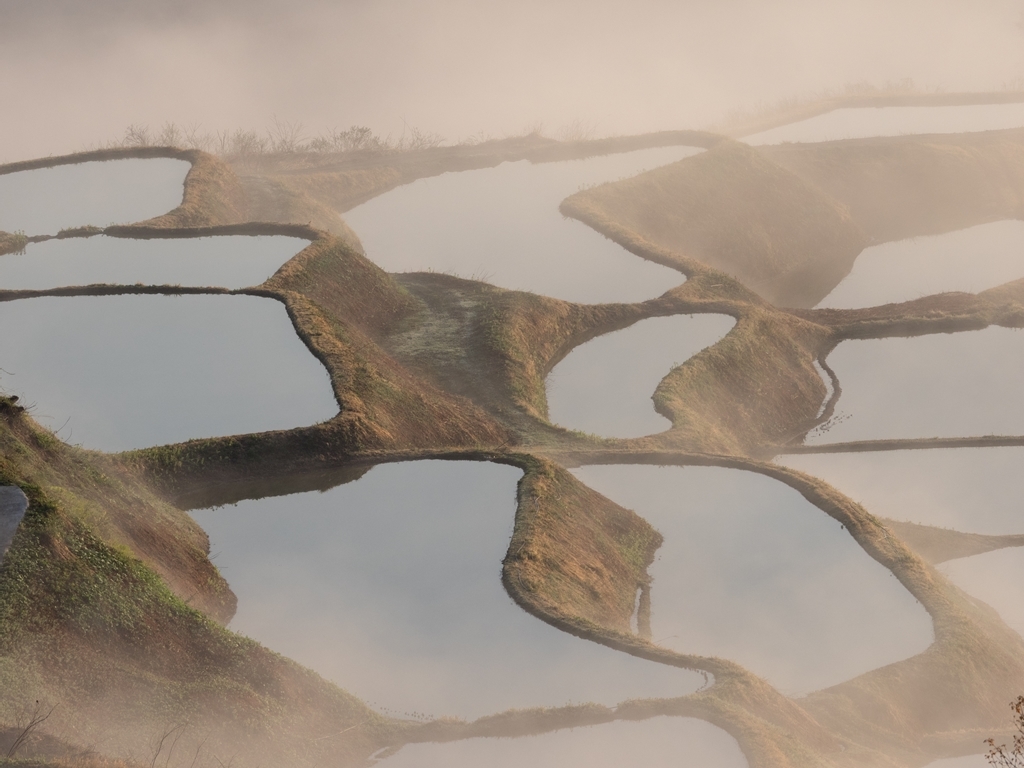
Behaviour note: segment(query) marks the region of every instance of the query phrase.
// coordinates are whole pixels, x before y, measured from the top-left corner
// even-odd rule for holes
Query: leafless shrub
[[[152,145],[151,135],[148,126],[138,125],[133,124],[128,126],[120,143],[123,147],[146,147]]]
[[[990,765],[1000,768],[1024,768],[1024,696],[1020,696],[1009,705],[1014,713],[1014,725],[1017,732],[1013,738],[1013,744],[1011,748],[1005,744],[996,746],[993,738],[988,738],[985,742],[990,748],[986,758]]]
[[[6,758],[11,760],[15,755],[28,741],[32,735],[52,714],[56,708],[56,704],[47,709],[46,706],[37,700],[34,707],[26,717],[26,723],[19,734],[15,739],[8,750]]]
[[[596,131],[596,126],[591,123],[579,119],[575,119],[563,128],[559,134],[560,140],[568,142],[583,141],[592,139]]]

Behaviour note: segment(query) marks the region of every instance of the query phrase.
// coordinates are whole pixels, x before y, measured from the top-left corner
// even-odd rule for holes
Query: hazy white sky
[[[498,137],[540,125],[552,136],[576,119],[605,134],[704,126],[731,110],[860,80],[879,84],[911,77],[923,89],[995,89],[1024,75],[1024,1],[1015,0],[901,2],[814,0],[696,2],[560,0],[495,3],[484,0],[350,0],[346,2],[255,0],[157,2],[42,0],[0,0],[0,95],[5,106],[0,127],[0,161],[76,150],[118,137],[128,124],[198,123],[208,130],[243,127],[263,130],[276,118],[302,124],[309,133],[356,124],[398,134],[406,123],[454,140],[480,134]]]

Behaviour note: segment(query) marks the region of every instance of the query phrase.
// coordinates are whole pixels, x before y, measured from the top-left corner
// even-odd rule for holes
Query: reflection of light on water
[[[858,256],[852,270],[818,306],[832,308],[848,308],[867,307],[912,300],[924,296],[953,291],[977,292],[1024,277],[1024,222],[1014,220],[989,223],[939,235],[891,242],[867,248]]]
[[[788,142],[818,142],[844,139],[936,133],[955,133],[1012,128],[1024,126],[1024,103],[952,106],[921,106],[844,108],[745,137],[743,141],[753,145],[764,145]]]
[[[88,238],[72,238],[29,244],[22,255],[6,255],[0,261],[0,286],[7,290],[22,289],[42,290],[63,286],[99,284],[131,284],[209,286],[237,289],[260,284],[272,275],[281,265],[307,245],[307,241],[292,237],[272,236],[228,236],[140,240],[97,236]]]
[[[547,383],[547,395],[550,421],[561,426],[610,437],[636,437],[663,431],[671,427],[671,422],[656,412],[651,398],[660,381],[678,364],[723,338],[736,323],[732,317],[715,314],[697,314],[645,319],[625,329],[602,335],[576,348],[551,370]]]
[[[0,231],[23,231],[28,235],[55,235],[59,230],[87,225],[105,227],[109,225],[134,223],[164,214],[177,207],[182,201],[184,179],[190,168],[189,162],[166,158],[130,159],[66,165],[0,175]]]
[[[52,416],[52,426],[73,429],[73,439],[90,448],[113,451],[133,449],[203,437],[306,426],[333,417],[338,411],[326,370],[298,337],[282,303],[254,296],[193,295],[189,296],[129,295],[97,297],[38,298],[0,303],[0,327],[20,329],[17,334],[0,334],[0,358],[15,375],[3,386],[39,406],[36,414]]]
[[[1024,496],[1024,474],[1019,470],[1024,463],[1024,447],[967,448],[822,454],[783,455],[776,458],[776,462],[821,478],[864,506],[872,514],[890,519],[931,525],[965,532],[997,535],[1024,533],[1024,515],[1020,501]]]
[[[696,154],[698,148],[677,146],[635,151],[585,159],[550,163],[508,162],[494,168],[448,173],[412,182],[377,197],[345,213],[346,222],[356,231],[369,258],[389,272],[436,271],[465,276],[487,274],[497,286],[587,303],[619,301],[630,302],[656,297],[686,281],[678,271],[638,258],[580,222],[563,217],[558,210],[562,200],[583,185],[613,181]]]
[[[401,717],[415,718],[423,714],[475,717],[515,708],[597,702],[611,707],[628,698],[681,696],[699,689],[702,675],[641,659],[574,637],[529,615],[512,602],[501,583],[501,566],[512,532],[519,469],[482,462],[423,461],[376,466],[360,479],[327,491],[240,502],[237,506],[193,512],[221,555],[217,563],[240,601],[231,627],[310,667],[355,695]]]
[[[1024,636],[1024,549],[1013,548],[1000,550],[944,563],[938,566],[956,585],[972,596],[988,604],[998,612],[1003,621],[1018,633]]]
[[[839,379],[842,392],[837,404],[844,412],[857,414],[857,418],[834,424],[830,429],[828,442],[897,438],[944,437],[1024,434],[1024,400],[1020,396],[1019,384],[1024,378],[1024,334],[1018,329],[991,327],[981,330],[903,338],[842,341],[828,356],[827,361]],[[823,443],[820,433],[807,438],[807,443]]]
[[[805,500],[797,491],[773,479],[750,472],[716,467],[593,466],[572,470],[579,480],[646,519],[666,538],[651,567],[651,620],[654,637],[679,652],[718,656],[736,661],[789,694],[816,690],[923,651],[932,642],[932,623],[922,606],[834,520]]]
[[[523,768],[623,768],[627,766],[642,766],[646,768],[668,768],[682,765],[703,768],[746,768],[747,763],[735,739],[722,730],[702,720],[662,716],[640,721],[620,721],[513,739],[488,739],[478,738],[442,744],[413,744],[404,746],[397,754],[382,761],[383,768]]]

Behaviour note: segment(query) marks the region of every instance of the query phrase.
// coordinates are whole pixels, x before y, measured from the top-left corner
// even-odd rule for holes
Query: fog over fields
[[[577,125],[596,136],[711,125],[733,111],[863,81],[879,87],[909,79],[922,91],[997,90],[1024,78],[1024,2],[993,0],[970,4],[947,2],[815,2],[799,0],[768,4],[734,0],[715,3],[644,0],[635,3],[412,1],[239,0],[163,2],[36,0],[0,1],[0,91],[5,107],[0,132],[1,162],[101,145],[119,137],[130,123],[157,129],[168,120],[209,130],[266,129],[277,118],[313,133],[358,124],[398,137],[407,125],[456,141],[474,137],[499,137],[540,127],[554,137]]]

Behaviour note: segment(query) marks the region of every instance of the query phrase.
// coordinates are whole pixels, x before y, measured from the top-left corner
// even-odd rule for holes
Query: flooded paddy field
[[[319,672],[387,714],[403,717],[424,715],[474,718],[510,709],[592,702],[612,706],[629,698],[678,697],[706,684],[699,674],[634,657],[567,634],[522,611],[509,597],[501,584],[501,566],[512,531],[519,469],[487,463],[421,461],[376,466],[360,479],[325,492],[256,500],[190,513],[210,535],[212,557],[239,599],[238,611],[230,627]]]
[[[101,235],[87,238],[54,239],[27,245],[23,253],[6,255],[0,259],[0,289],[9,290],[27,289],[38,290],[95,284],[213,286],[236,289],[257,285],[269,278],[280,266],[306,246],[308,241],[293,237],[232,235],[192,238],[116,238]]]
[[[940,565],[939,569],[957,586],[973,597],[985,603],[996,611],[1004,622],[1019,634],[1024,636],[1024,548],[1017,547],[999,550],[948,561]]]
[[[925,336],[843,341],[828,355],[827,362],[838,378],[842,389],[833,420],[808,434],[807,444],[816,444],[876,439],[1024,434],[1024,406],[1019,395],[1019,383],[1024,375],[1024,333],[1017,329],[989,327],[982,330]]]
[[[169,212],[182,202],[184,180],[191,166],[187,161],[165,158],[103,160],[0,174],[0,231],[23,232],[27,235],[55,235],[59,230],[90,225],[101,227],[139,222]]]
[[[666,537],[650,568],[650,632],[654,642],[679,651],[728,658],[764,677],[789,696],[805,694],[924,651],[933,640],[931,618],[890,572],[872,559],[842,527],[787,486],[768,477],[740,470],[710,467],[608,466],[586,466],[572,471],[577,478],[619,504],[634,510]]]
[[[693,764],[715,768],[922,764],[967,749],[943,736],[1002,722],[991,712],[1024,681],[1021,600],[1007,585],[1024,577],[1019,548],[948,560],[936,572],[905,526],[878,527],[870,514],[977,534],[1021,533],[1017,474],[1022,449],[791,456],[779,461],[836,485],[790,476],[778,482],[764,456],[813,418],[821,393],[809,363],[844,332],[832,313],[797,314],[751,294],[760,250],[736,284],[683,248],[689,285],[644,307],[581,307],[419,275],[396,281],[393,273],[428,268],[583,302],[646,300],[683,283],[683,274],[645,261],[557,212],[564,195],[698,152],[677,147],[583,160],[446,173],[396,188],[345,214],[369,256],[327,234],[259,293],[285,300],[212,292],[0,301],[0,388],[0,433],[2,486],[22,485],[33,499],[0,578],[0,620],[27,605],[17,631],[40,632],[32,653],[70,626],[68,647],[85,649],[64,679],[27,654],[1,669],[32,702],[37,679],[63,697],[65,679],[95,679],[107,688],[67,707],[82,720],[145,687],[117,716],[136,756],[181,707],[210,702],[218,760],[248,750],[236,764],[438,766]],[[809,441],[1024,432],[1016,402],[1024,355],[1017,331],[993,328],[957,334],[840,343],[826,360],[843,386],[837,416]],[[306,243],[293,237],[222,237],[136,241],[99,237],[33,243],[0,263],[0,288],[47,289],[85,283],[243,287],[260,283]],[[827,300],[862,306],[943,290],[984,288],[1014,278],[1019,222],[998,221],[947,235],[867,249],[862,264]],[[266,193],[264,214],[303,223],[345,184],[374,189],[437,158],[489,157],[475,144],[414,158],[335,158],[305,186],[311,196],[289,192],[287,163],[240,183],[227,163],[210,163],[212,183],[239,194],[219,216],[235,222],[246,215],[245,195]],[[737,185],[715,205],[790,195],[799,214],[786,227],[810,226],[806,191],[785,187],[767,152],[741,147],[679,164]],[[690,381],[665,383],[683,404],[672,432],[650,400],[666,373],[689,360]],[[0,490],[0,542],[26,503]],[[57,562],[80,579],[46,591],[35,577]],[[327,427],[208,443],[202,437],[306,427],[339,416]],[[649,318],[594,339],[593,333],[654,313],[711,309],[718,313]],[[773,231],[752,225],[736,247],[775,245]],[[544,424],[543,370],[583,337],[547,377],[549,418],[574,434]],[[677,204],[654,184],[640,214]],[[76,445],[108,451],[158,446],[126,457],[75,450]],[[64,597],[89,612],[44,614]],[[130,636],[143,653],[119,655],[117,639]],[[181,508],[276,493],[191,513]],[[185,738],[189,756],[208,742],[197,732]],[[416,334],[418,358],[394,340]],[[646,438],[610,445],[594,436]],[[839,227],[843,211],[816,214]],[[806,264],[774,264],[790,277]],[[0,727],[13,718],[0,696]],[[745,467],[680,466],[695,461]]]
[[[634,302],[656,297],[686,281],[681,273],[637,257],[578,221],[563,218],[558,208],[564,197],[582,188],[627,177],[701,152],[693,147],[664,147],[570,161],[545,163],[507,162],[494,168],[443,174],[401,186],[346,212],[345,219],[359,237],[369,258],[389,272],[432,271],[485,280],[500,287],[528,291],[580,303]]]
[[[912,300],[928,295],[951,291],[979,292],[1024,277],[1024,220],[994,222],[944,234],[885,243],[867,248],[858,256],[851,272],[817,306],[823,308],[859,308]]]
[[[247,296],[145,296],[35,298],[0,303],[0,327],[19,329],[0,338],[0,357],[3,361],[2,384],[5,393],[20,395],[34,416],[70,443],[107,451],[119,451],[196,438],[304,426],[333,417],[338,412],[326,370],[299,339],[282,303],[270,299]]]
[[[674,368],[703,349],[723,338],[735,324],[735,319],[724,315],[701,314],[646,319],[622,330],[600,336],[574,349],[552,370],[547,379],[547,396],[550,421],[567,428],[609,437],[636,437],[667,430],[671,425],[670,421],[656,412],[651,398],[660,381]]]
[[[641,721],[621,721],[515,739],[478,738],[442,744],[413,744],[404,746],[398,753],[378,763],[389,768],[517,768],[528,765],[537,768],[623,768],[630,765],[641,765],[647,768],[666,768],[684,765],[705,768],[745,768],[748,764],[735,740],[725,732],[702,720],[664,716]]]
[[[742,138],[745,142],[754,145],[765,145],[792,142],[809,143],[848,139],[917,134],[948,134],[1006,129],[1024,126],[1024,103],[1007,103],[953,106],[906,106],[842,108],[801,121],[781,126]]]
[[[777,456],[777,462],[823,479],[877,515],[886,518],[972,533],[995,535],[1024,533],[1024,512],[1019,501],[1024,497],[1024,447],[981,447],[971,448],[793,455]]]

